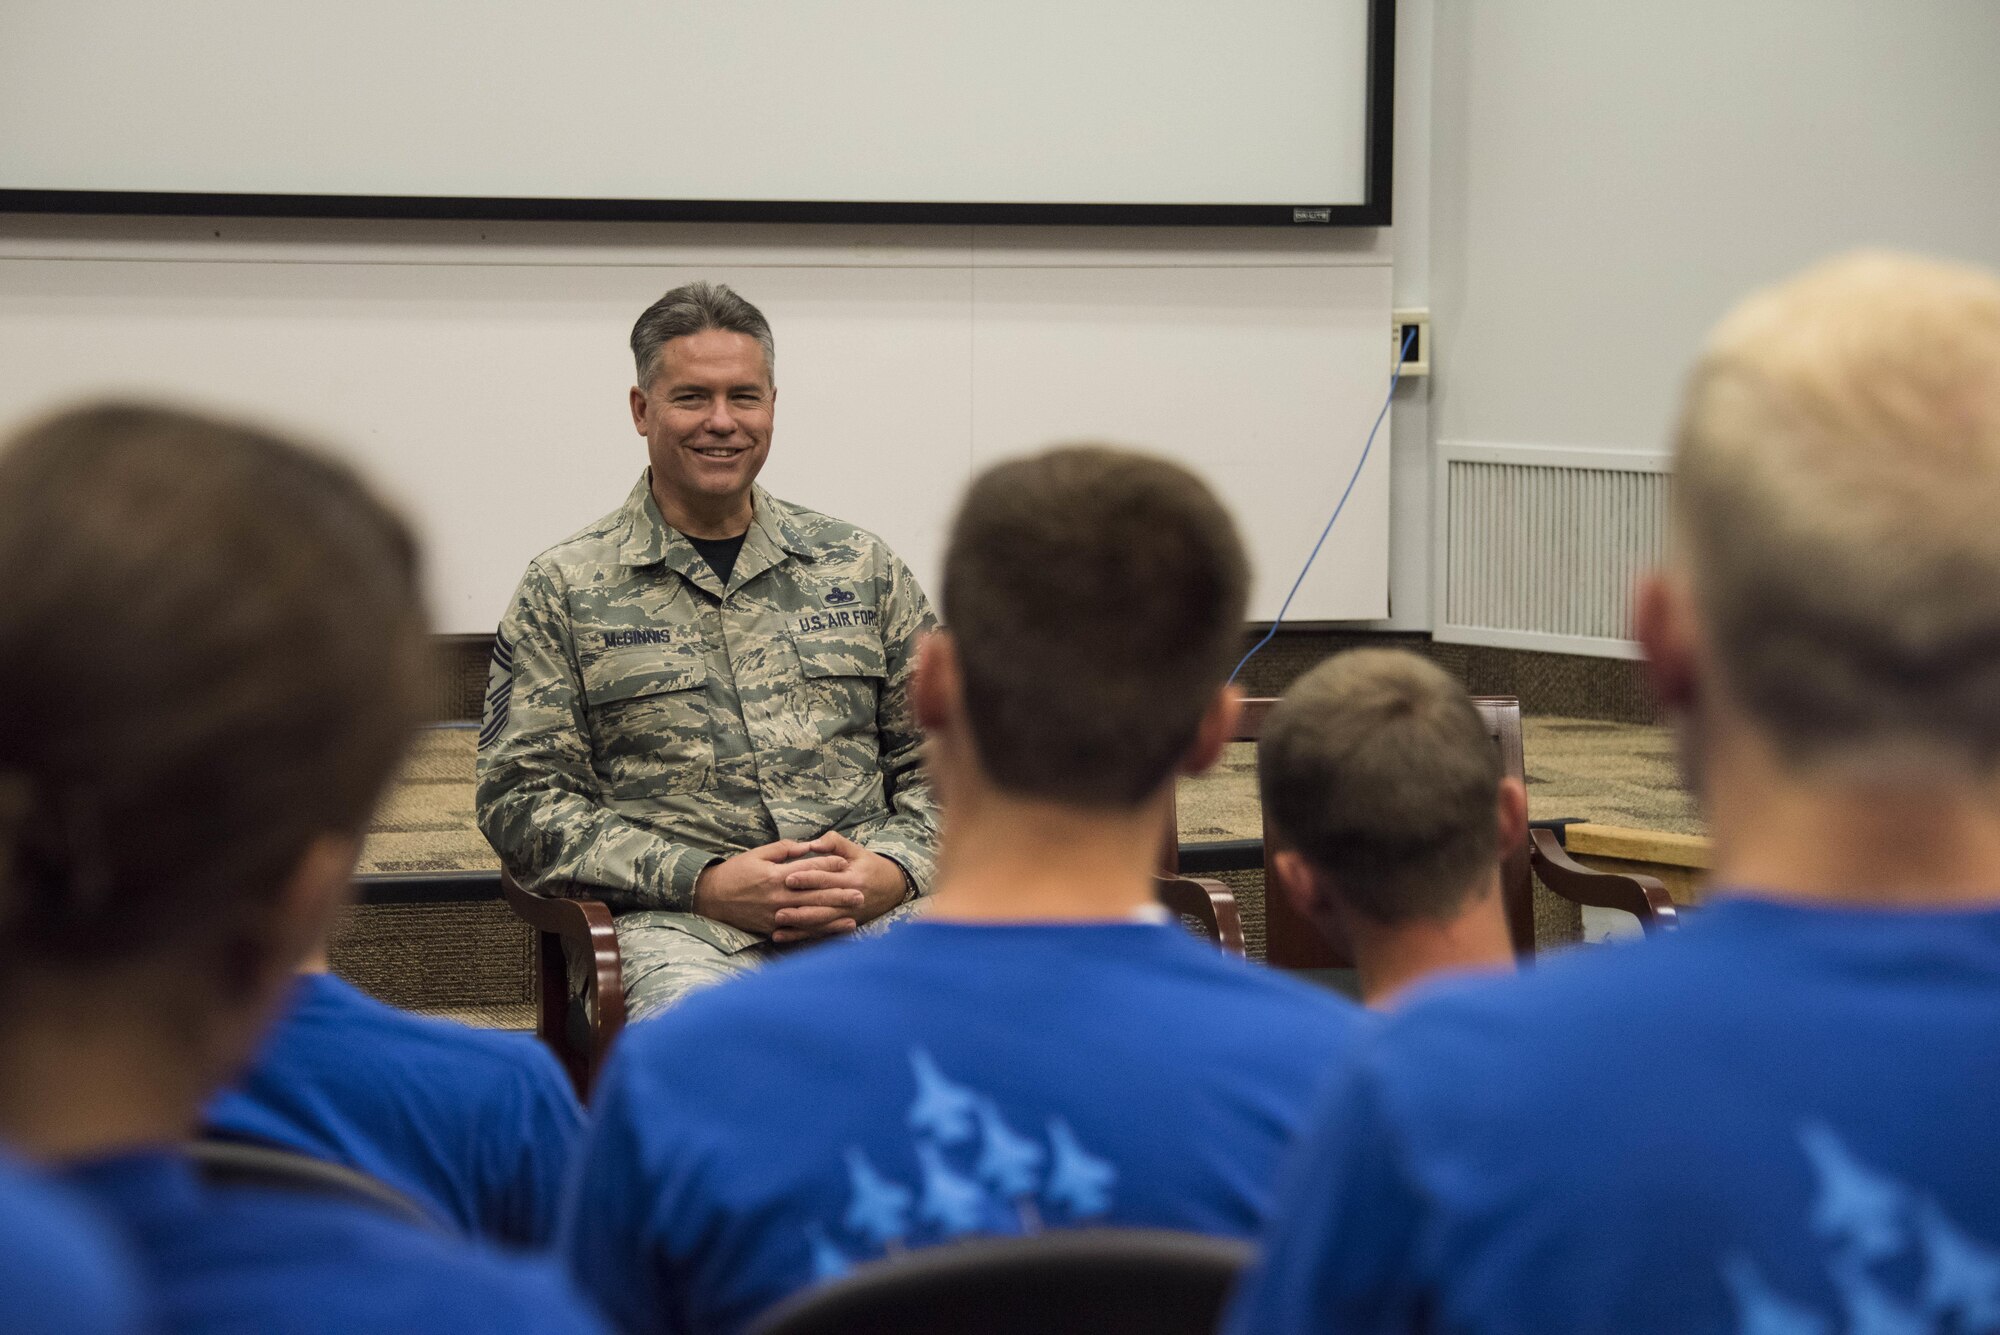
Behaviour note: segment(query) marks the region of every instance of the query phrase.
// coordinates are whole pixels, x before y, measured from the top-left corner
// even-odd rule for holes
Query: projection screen
[[[304,215],[899,222],[1067,222],[1376,225],[1387,221],[1394,0],[468,0],[351,0],[311,6],[239,0],[10,0],[0,7],[0,210]]]

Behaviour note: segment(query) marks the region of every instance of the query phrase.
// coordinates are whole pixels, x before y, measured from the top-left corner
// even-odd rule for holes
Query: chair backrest
[[[1216,1329],[1224,1300],[1252,1250],[1246,1242],[1164,1230],[1140,1229],[1059,1229],[1027,1237],[973,1240],[915,1251],[864,1267],[847,1278],[799,1295],[774,1309],[753,1326],[754,1335],[1106,1335],[1208,1335]]]
[[[387,1184],[347,1166],[321,1160],[284,1146],[236,1134],[209,1131],[184,1147],[202,1180],[211,1186],[263,1188],[310,1195],[362,1205],[402,1222],[433,1232],[449,1232],[442,1221]]]
[[[1503,903],[1516,957],[1532,956],[1535,944],[1533,882],[1528,845],[1526,841],[1503,851],[1501,867]],[[1500,754],[1503,774],[1526,784],[1521,705],[1517,696],[1475,696],[1472,700]]]
[[[1156,895],[1161,905],[1197,934],[1211,941],[1220,949],[1239,958],[1247,956],[1240,918],[1233,892],[1218,880],[1173,876],[1158,876],[1155,885]]]

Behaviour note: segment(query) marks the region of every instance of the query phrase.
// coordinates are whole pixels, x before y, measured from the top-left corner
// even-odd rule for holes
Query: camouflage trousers
[[[668,1010],[692,993],[750,971],[771,960],[818,943],[779,947],[765,938],[699,915],[666,911],[639,911],[619,915],[613,920],[619,942],[628,1023],[648,1019]],[[858,928],[858,936],[876,935],[923,913],[927,901],[917,898]]]

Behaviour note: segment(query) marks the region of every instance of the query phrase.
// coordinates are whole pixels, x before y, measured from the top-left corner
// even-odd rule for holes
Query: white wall
[[[1089,432],[1151,445],[1208,467],[1251,530],[1260,577],[1252,614],[1269,617],[1313,543],[1381,402],[1388,339],[1382,307],[1425,302],[1431,0],[1402,0],[1399,18],[1395,229],[1337,232],[785,227],[748,228],[0,217],[0,417],[103,388],[174,389],[318,431],[353,451],[417,511],[433,551],[435,600],[446,630],[483,630],[528,555],[616,503],[641,454],[622,417],[622,336],[636,307],[673,280],[720,273],[766,303],[779,325],[784,388],[770,483],[785,493],[878,528],[928,576],[933,571],[949,501],[965,466],[1052,437]],[[1426,384],[1403,386],[1357,490],[1292,613],[1294,620],[1373,618],[1396,628],[1428,625],[1429,455]],[[850,373],[851,358],[878,369],[871,379]]]
[[[1435,320],[1434,424],[1436,440],[1657,450],[1665,442],[1680,377],[1706,329],[1742,294],[1833,252],[1860,245],[1891,245],[2000,265],[2000,10],[1991,0],[1436,0],[1428,293]]]
[[[2000,6],[1988,0],[1761,0],[1752,6],[1718,0],[1403,0],[1399,7],[1394,228],[1321,239],[1266,233],[986,232],[983,244],[1015,264],[1135,271],[1328,264],[1393,265],[1393,304],[1432,308],[1435,375],[1401,388],[1388,425],[1388,627],[1429,628],[1432,441],[1657,450],[1664,440],[1680,374],[1705,330],[1742,292],[1846,246],[1887,243],[2000,264]],[[666,247],[687,263],[903,265],[938,240],[935,228],[858,235],[849,229],[617,229],[338,227],[331,224],[158,224],[16,220],[0,227],[0,256],[154,248],[267,260],[290,253],[410,262],[413,245],[457,264],[601,264],[633,270],[635,292],[648,285]],[[605,449],[627,449],[616,421],[619,321],[559,308],[604,351],[574,374],[593,405],[557,418]],[[552,534],[603,509],[559,477],[544,480]],[[1294,552],[1274,538],[1265,583],[1287,583],[1310,538]],[[780,445],[814,435],[796,400],[786,402]],[[464,328],[491,328],[492,301],[471,303]],[[18,369],[0,362],[0,388],[11,403]],[[1067,303],[1051,298],[1041,311],[1060,326]],[[1257,497],[1238,500],[1255,522]],[[433,394],[454,397],[442,373]]]
[[[355,457],[408,504],[429,543],[439,627],[458,633],[490,630],[529,557],[620,502],[645,459],[623,406],[631,368],[622,344],[634,315],[663,289],[699,276],[728,280],[765,307],[778,332],[780,404],[768,481],[776,492],[880,531],[931,584],[951,506],[975,465],[1058,439],[1094,436],[1144,445],[1196,465],[1243,518],[1258,573],[1252,616],[1272,616],[1350,473],[1381,402],[1389,368],[1390,257],[1375,232],[425,224],[14,217],[0,221],[0,419],[106,389],[176,393],[304,428]],[[1328,619],[1381,616],[1389,586],[1387,442],[1379,442],[1294,614]]]
[[[1399,0],[1394,118],[1393,226],[1387,231],[1393,266],[1393,305],[1399,309],[1427,308],[1431,299],[1432,140],[1434,0]],[[1413,378],[1400,382],[1386,429],[1391,436],[1389,616],[1372,624],[1384,630],[1428,630],[1432,625],[1430,568],[1433,520],[1431,379]]]

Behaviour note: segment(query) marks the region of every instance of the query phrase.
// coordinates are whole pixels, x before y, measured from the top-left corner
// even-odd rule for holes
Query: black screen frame
[[[1331,227],[1378,227],[1390,224],[1396,0],[1369,0],[1369,16],[1364,200],[1353,204],[1132,204],[584,199],[525,197],[332,195],[132,191],[0,189],[0,214],[151,215],[159,216],[522,221],[1000,225]]]

